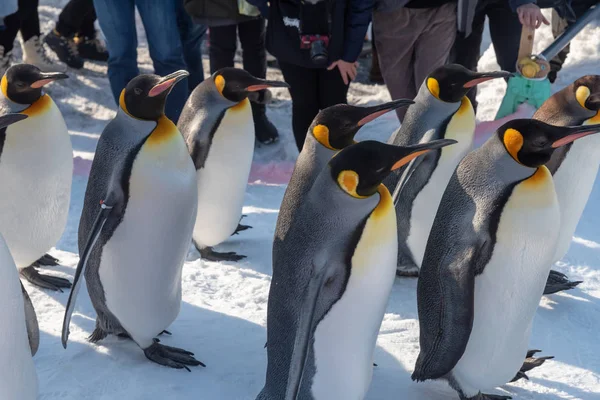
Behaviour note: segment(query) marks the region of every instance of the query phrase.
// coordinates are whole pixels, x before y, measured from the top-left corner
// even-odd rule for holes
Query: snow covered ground
[[[291,133],[291,103],[287,92],[276,89],[269,115],[280,130],[282,140],[274,146],[256,148],[253,173],[244,206],[245,222],[255,227],[233,238],[217,249],[244,253],[249,257],[238,263],[216,263],[201,261],[195,250],[190,249],[183,276],[183,302],[180,316],[170,328],[174,336],[161,338],[163,343],[191,350],[208,368],[194,368],[191,373],[161,367],[150,362],[131,341],[109,338],[98,345],[89,344],[85,339],[93,331],[95,313],[85,289],[81,291],[72,321],[69,345],[65,351],[60,344],[60,330],[68,293],[55,293],[39,290],[25,283],[37,312],[41,331],[41,346],[34,360],[40,378],[40,400],[143,400],[166,399],[253,400],[263,385],[266,367],[266,316],[271,267],[271,243],[279,205],[285,189],[283,183],[297,155]],[[557,268],[572,279],[585,281],[576,290],[542,299],[534,324],[530,346],[557,357],[530,374],[531,381],[508,385],[502,388],[516,399],[600,399],[600,259],[600,185],[596,185],[567,257]],[[64,235],[51,254],[61,259],[62,266],[54,269],[55,273],[72,279],[77,261],[77,231],[89,165],[99,134],[114,114],[115,105],[109,91],[105,65],[87,62],[84,71],[69,71],[70,79],[52,84],[48,91],[62,110],[70,130],[75,153],[75,172],[69,223]],[[441,400],[458,398],[443,382],[414,383],[409,379],[418,351],[418,327],[416,301],[416,279],[398,279],[394,286],[375,352],[376,367],[367,399]],[[558,90],[582,75],[600,72],[600,27],[587,27],[573,43],[571,54],[553,90]],[[480,122],[492,120],[504,92],[505,82],[497,80],[480,86],[478,118]],[[353,104],[376,104],[390,99],[385,87],[355,82],[351,87],[349,98]],[[362,130],[357,139],[374,138],[385,140],[398,125],[394,115],[386,115]],[[41,0],[40,12],[43,31],[50,30],[65,0]],[[480,69],[498,69],[487,34]],[[147,48],[142,34],[139,60],[143,71],[152,71]],[[550,28],[544,27],[538,35],[538,50],[551,41]],[[269,79],[281,78],[280,71],[269,69]]]

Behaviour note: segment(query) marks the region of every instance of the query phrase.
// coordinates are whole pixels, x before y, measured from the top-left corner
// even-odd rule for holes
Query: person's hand
[[[341,60],[339,60],[332,63],[328,68],[328,70],[333,70],[336,66],[339,70],[345,85],[348,85],[351,81],[355,79],[357,75],[357,63],[351,63]]]
[[[549,25],[550,23],[544,16],[540,8],[536,4],[530,3],[518,7],[517,11],[521,24],[532,29],[536,29],[540,27],[542,23]]]

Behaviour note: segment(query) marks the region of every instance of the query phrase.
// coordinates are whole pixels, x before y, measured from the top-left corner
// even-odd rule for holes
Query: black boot
[[[255,134],[256,138],[260,143],[265,144],[271,144],[277,141],[277,139],[280,137],[276,128],[268,119],[266,113],[266,105],[261,103],[251,102],[254,123],[255,129]]]

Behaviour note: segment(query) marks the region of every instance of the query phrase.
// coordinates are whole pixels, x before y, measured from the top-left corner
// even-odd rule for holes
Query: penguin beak
[[[360,127],[368,123],[385,114],[390,111],[397,109],[404,106],[408,106],[415,103],[414,101],[406,99],[399,99],[397,100],[379,105],[378,106],[370,107],[364,109],[367,115],[360,120],[356,125]]]
[[[160,95],[166,91],[170,91],[175,84],[189,75],[187,71],[183,70],[179,70],[162,78],[157,85],[151,88],[148,94],[149,97],[154,97]]]
[[[10,125],[20,121],[24,120],[29,117],[28,116],[24,114],[16,113],[10,113],[12,114],[7,114],[0,117],[0,129],[4,128]]]
[[[304,300],[296,329],[296,334],[291,361],[289,366],[288,377],[285,400],[296,400],[300,386],[307,357],[309,344],[314,332],[314,323],[315,311],[318,299],[322,289],[327,279],[329,268],[325,266],[312,276],[306,288]],[[317,268],[313,263],[313,268]]]
[[[457,143],[457,141],[450,139],[440,139],[442,140],[437,140],[426,143],[411,146],[407,146],[399,147],[397,152],[401,154],[401,158],[397,158],[391,169],[393,171],[398,169],[407,164],[411,161],[417,157],[426,153],[430,151],[438,149]]]
[[[37,89],[42,87],[54,81],[68,78],[68,75],[67,75],[63,73],[39,73],[40,79],[37,80],[30,85],[31,88]]]
[[[551,148],[557,148],[569,144],[576,140],[592,134],[600,133],[600,124],[596,125],[592,125],[575,127],[558,127],[558,133],[559,138],[552,143]]]
[[[514,74],[506,71],[499,71],[497,72],[473,73],[473,79],[466,82],[463,86],[465,88],[471,88],[479,84],[489,80],[501,78],[509,78],[515,75]]]
[[[260,79],[256,79],[256,82],[253,82],[253,84],[246,87],[246,91],[250,92],[254,92],[262,90],[273,87],[285,88],[289,88],[290,86],[286,83],[282,81],[269,81]]]

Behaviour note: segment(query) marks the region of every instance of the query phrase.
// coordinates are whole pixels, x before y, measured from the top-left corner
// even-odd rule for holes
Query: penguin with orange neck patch
[[[564,146],[556,150],[546,165],[553,176],[561,212],[561,224],[560,237],[553,262],[558,262],[566,255],[594,185],[600,164],[600,136],[594,135]],[[596,124],[600,123],[600,75],[589,75],[578,79],[570,85],[552,96],[536,111],[532,118],[559,126],[574,126]],[[550,274],[544,294],[550,294],[565,290],[572,289],[582,281],[569,281],[565,275],[553,270]]]
[[[262,80],[254,77],[244,70],[233,68],[225,68],[216,72],[194,89],[185,105],[178,122],[178,128],[183,134],[197,171],[198,201],[198,208],[192,241],[204,259],[214,261],[237,261],[245,257],[234,252],[221,253],[215,251],[211,248],[221,243],[232,235],[249,227],[240,224],[245,193],[254,151],[255,137],[252,111],[248,97],[250,93],[272,87],[289,87],[283,82]]]
[[[12,112],[27,115],[27,119],[0,129],[0,185],[2,192],[0,199],[0,232],[4,237],[22,277],[38,287],[54,290],[71,287],[71,283],[66,279],[40,274],[35,267],[41,265],[57,265],[58,260],[46,254],[60,239],[66,226],[70,203],[73,165],[73,157],[71,141],[65,122],[59,109],[49,95],[43,92],[46,84],[68,77],[61,73],[44,73],[34,66],[27,64],[18,64],[9,68],[1,79],[0,104],[0,113]]]
[[[305,399],[323,400],[338,399],[363,399],[369,387],[372,375],[374,348],[395,276],[397,245],[396,217],[390,193],[381,182],[391,172],[424,153],[453,144],[454,140],[441,140],[407,147],[393,146],[374,141],[364,141],[345,148],[335,155],[321,171],[297,211],[297,215],[285,238],[280,244],[280,257],[274,260],[272,285],[269,293],[267,319],[267,343],[268,361],[266,383],[256,400]]]
[[[466,95],[470,89],[487,80],[510,77],[508,72],[495,72],[477,73],[455,64],[449,64],[436,69],[424,81],[415,99],[415,104],[411,105],[400,128],[391,137],[387,143],[402,146],[416,144],[444,138],[456,140],[457,144],[428,154],[415,160],[404,169],[390,174],[384,183],[393,194],[397,215],[399,247],[398,258],[398,275],[417,276],[419,270],[432,223],[444,190],[458,163],[472,148],[476,123],[474,110]]]
[[[79,229],[80,260],[75,274],[74,285],[67,304],[62,333],[62,343],[66,349],[70,320],[84,274],[91,301],[97,313],[96,327],[89,339],[94,344],[111,334],[130,337],[144,352],[147,358],[156,363],[178,369],[201,365],[188,351],[160,344],[155,337],[163,332],[178,316],[182,298],[181,277],[183,265],[189,248],[197,206],[195,169],[182,136],[176,127],[164,114],[164,104],[172,87],[189,74],[185,71],[178,71],[167,76],[141,75],[131,80],[121,95],[117,116],[107,126],[99,139],[87,186]]]
[[[548,358],[535,358],[528,348],[533,320],[545,287],[561,227],[561,214],[552,176],[545,165],[557,149],[583,137],[600,132],[600,125],[577,127],[559,127],[531,119],[520,119],[507,122],[481,147],[467,155],[458,165],[444,193],[429,237],[417,286],[417,299],[420,328],[420,353],[412,376],[412,380],[446,379],[459,394],[461,399],[485,400],[511,398],[504,396],[482,394],[519,378],[526,378],[525,373]]]

